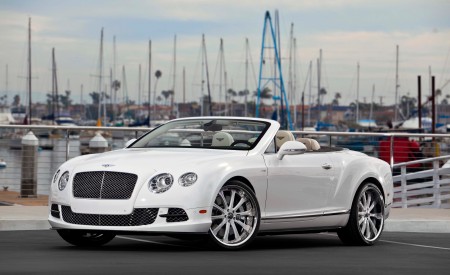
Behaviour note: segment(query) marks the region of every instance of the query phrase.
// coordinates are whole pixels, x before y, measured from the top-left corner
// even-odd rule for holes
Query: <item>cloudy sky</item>
[[[428,92],[428,76],[430,68],[437,81],[438,88],[450,80],[450,0],[380,0],[376,1],[356,0],[182,0],[142,0],[138,1],[102,0],[93,1],[87,0],[0,0],[0,96],[8,92],[10,100],[17,93],[25,100],[27,57],[27,39],[28,17],[32,23],[32,48],[33,100],[45,101],[45,94],[51,90],[51,50],[55,47],[59,90],[71,89],[74,102],[79,102],[82,96],[81,89],[83,85],[83,101],[91,102],[87,93],[98,90],[98,78],[91,76],[98,74],[100,31],[104,27],[104,74],[109,76],[113,63],[113,36],[116,36],[116,78],[123,82],[123,68],[125,68],[127,92],[131,99],[138,101],[139,81],[139,67],[141,63],[141,78],[142,102],[147,101],[148,81],[148,41],[152,40],[152,76],[157,68],[163,72],[157,87],[157,93],[172,88],[173,70],[173,39],[177,36],[175,84],[176,101],[182,101],[182,69],[186,69],[186,96],[189,101],[200,98],[201,68],[201,36],[205,33],[213,97],[217,100],[219,96],[219,75],[217,67],[220,37],[224,39],[224,51],[227,74],[227,86],[239,91],[245,88],[245,38],[249,39],[253,66],[258,76],[261,51],[262,32],[265,11],[269,10],[273,17],[275,9],[279,10],[283,72],[284,77],[287,83],[289,72],[289,35],[292,22],[297,43],[295,76],[296,94],[304,91],[308,98],[309,90],[306,84],[309,64],[313,61],[313,96],[317,90],[317,71],[316,64],[321,48],[323,53],[322,70],[322,85],[328,92],[324,102],[330,102],[338,91],[342,95],[341,104],[348,104],[356,99],[356,87],[357,63],[360,63],[360,101],[371,101],[372,87],[375,86],[375,100],[384,104],[393,104],[395,97],[396,44],[399,46],[399,95],[415,95],[417,90],[417,75],[423,75],[423,89]],[[250,71],[249,90],[256,90],[256,79]],[[443,90],[444,94],[450,94],[450,84]],[[155,80],[153,75],[152,80],[153,92]],[[110,81],[105,79],[103,86]]]

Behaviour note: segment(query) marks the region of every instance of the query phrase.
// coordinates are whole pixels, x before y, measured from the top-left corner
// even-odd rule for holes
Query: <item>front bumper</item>
[[[179,209],[166,207],[156,208],[151,208],[151,217],[143,217],[134,213],[150,212],[143,208],[135,208],[132,214],[124,215],[113,215],[101,213],[76,213],[68,206],[56,204],[52,203],[50,207],[49,222],[53,229],[95,230],[102,231],[146,232],[171,233],[207,233],[211,224],[211,208],[201,208],[183,209],[187,217],[178,219],[176,215],[171,214],[168,209]],[[70,211],[68,215],[67,211]]]

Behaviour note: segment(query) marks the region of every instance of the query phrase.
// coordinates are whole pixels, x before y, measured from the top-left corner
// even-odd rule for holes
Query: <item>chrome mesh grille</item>
[[[63,220],[68,223],[81,225],[104,226],[134,226],[147,225],[151,224],[155,221],[158,212],[158,208],[135,208],[131,214],[125,215],[114,215],[92,214],[77,213],[73,213],[70,206],[61,206]]]
[[[169,208],[168,211],[166,219],[166,222],[179,222],[186,221],[189,219],[185,211],[186,210],[184,210],[180,208]]]
[[[79,198],[104,199],[129,199],[131,196],[137,181],[137,175],[129,173],[116,172],[99,171],[95,172],[82,172],[75,174],[73,182],[73,193],[74,197]]]

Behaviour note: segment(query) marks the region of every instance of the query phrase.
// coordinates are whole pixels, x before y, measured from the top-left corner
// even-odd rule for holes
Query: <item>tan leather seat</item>
[[[230,146],[234,141],[233,137],[228,133],[224,132],[216,132],[218,133],[214,134],[212,141],[212,147],[223,147]]]
[[[280,130],[277,133],[275,138],[276,142],[277,149],[279,149],[285,142],[289,141],[293,141],[295,140],[294,136],[290,131]]]
[[[297,138],[296,140],[302,143],[306,146],[308,152],[309,151],[316,151],[320,149],[320,145],[316,140],[308,138]]]

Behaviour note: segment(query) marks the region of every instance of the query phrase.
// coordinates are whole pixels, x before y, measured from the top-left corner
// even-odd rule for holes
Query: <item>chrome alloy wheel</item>
[[[223,186],[215,198],[211,216],[212,222],[210,229],[210,234],[220,246],[228,248],[238,248],[242,246],[253,237],[255,232],[259,227],[259,208],[254,194],[248,187],[238,182],[235,184]]]
[[[369,186],[360,193],[358,201],[357,213],[358,228],[359,232],[364,239],[369,242],[375,241],[379,236],[383,228],[384,222],[384,204],[383,199],[378,190]]]

